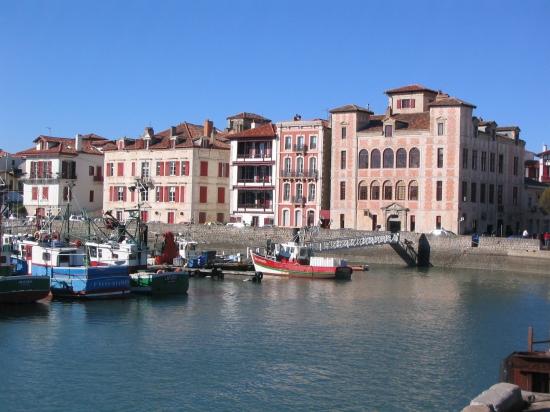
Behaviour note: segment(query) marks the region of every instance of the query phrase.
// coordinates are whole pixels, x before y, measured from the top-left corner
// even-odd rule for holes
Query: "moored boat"
[[[353,271],[343,259],[319,257],[314,257],[310,248],[295,242],[286,242],[288,243],[275,244],[272,253],[265,253],[251,252],[251,257],[256,273],[267,275],[317,279],[335,279],[350,280]]]
[[[186,294],[189,286],[189,274],[180,270],[181,271],[160,271],[156,273],[150,272],[139,272],[130,274],[131,281],[130,283],[132,293],[142,293],[154,295],[177,294]]]

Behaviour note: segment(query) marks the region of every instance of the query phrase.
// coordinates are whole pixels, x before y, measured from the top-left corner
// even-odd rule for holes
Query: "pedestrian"
[[[549,233],[548,231],[544,233],[544,241],[546,249],[550,249],[550,231]]]

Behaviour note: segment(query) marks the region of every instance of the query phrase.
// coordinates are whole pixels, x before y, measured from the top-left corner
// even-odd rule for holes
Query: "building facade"
[[[328,121],[318,119],[312,120],[303,120],[297,115],[292,121],[286,121],[277,123],[278,168],[279,172],[276,184],[276,205],[275,222],[276,226],[293,227],[311,226],[329,224],[327,217],[330,206],[330,148],[331,136]]]
[[[20,179],[22,175],[21,166],[24,160],[19,157],[4,151],[0,148],[0,185],[3,186],[5,191],[22,193],[23,189],[23,184]]]
[[[93,212],[98,211],[102,208],[103,182],[103,149],[110,141],[94,134],[81,135],[77,134],[75,139],[46,136],[40,136],[34,140],[36,146],[16,154],[25,160],[23,168],[23,203],[29,215],[44,216],[57,213],[68,205],[77,213],[82,211]]]
[[[473,116],[474,105],[420,85],[411,85],[386,91],[388,105],[385,114],[376,115],[368,109],[353,105],[348,105],[331,110],[332,140],[332,162],[331,227],[371,230],[403,230],[417,232],[429,232],[438,227],[462,234],[474,232],[504,235],[520,231],[525,142],[519,139],[519,127],[498,127],[496,123],[484,121]]]
[[[155,134],[153,128],[147,127],[143,135],[137,139],[121,139],[105,148],[105,180],[103,209],[110,212],[119,219],[126,219],[134,211],[139,209],[142,220],[167,223],[189,223],[226,222],[229,214],[228,184],[229,180],[229,144],[214,127],[212,121],[206,120],[203,126],[191,124],[186,122]]]
[[[242,130],[238,129],[229,133],[226,137],[230,140],[231,148],[230,173],[230,221],[247,225],[262,226],[274,224],[275,214],[275,184],[277,176],[276,128],[268,119],[262,118],[259,122],[255,114],[246,113],[247,116],[254,115],[250,122],[250,128]],[[234,120],[232,115],[228,120]]]

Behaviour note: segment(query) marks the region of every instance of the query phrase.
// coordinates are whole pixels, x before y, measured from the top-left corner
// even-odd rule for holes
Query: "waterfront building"
[[[23,203],[29,215],[44,216],[48,214],[56,214],[70,203],[75,212],[83,210],[93,212],[101,209],[103,201],[103,149],[110,141],[95,134],[77,135],[73,138],[66,138],[41,135],[34,140],[35,146],[16,154],[24,160],[23,171]]]
[[[544,191],[550,187],[550,150],[544,144],[542,152],[537,154],[530,152],[526,152],[525,169],[525,183],[524,188],[525,192],[524,207],[524,228],[532,235],[546,232],[550,232],[550,216],[538,206],[539,199]]]
[[[4,151],[5,150],[0,149],[0,186],[4,186],[6,191],[22,193],[23,189],[23,184],[20,179],[22,175],[22,171],[20,167],[24,160],[19,157]]]
[[[229,145],[210,120],[206,120],[202,126],[185,122],[155,134],[152,127],[146,127],[142,136],[136,139],[122,138],[105,148],[105,180],[103,209],[120,219],[128,218],[132,210],[139,208],[142,220],[166,223],[191,223],[226,222],[229,214],[228,189],[229,163]]]
[[[276,174],[276,142],[277,134],[276,129],[269,119],[252,113],[242,113],[227,118],[229,123],[227,139],[230,140],[231,149],[230,168],[230,221],[255,226],[274,225],[275,211],[274,207]]]
[[[327,121],[319,119],[309,120],[303,120],[297,114],[292,121],[285,121],[277,123],[277,136],[278,154],[277,159],[279,174],[276,184],[276,205],[275,222],[276,226],[293,227],[312,226],[322,224],[328,226],[331,221],[325,217],[329,217],[330,199],[330,156],[331,130]]]
[[[505,234],[519,232],[522,220],[523,171],[525,142],[519,138],[519,127],[500,127],[493,121],[485,121],[472,115],[475,105],[444,93],[415,84],[386,91],[388,105],[385,113],[376,115],[370,110],[356,105],[347,105],[331,110],[332,142],[332,157],[331,176],[333,183],[331,194],[331,227],[371,230],[403,230],[415,232],[428,232],[440,227],[463,235],[470,232]]]

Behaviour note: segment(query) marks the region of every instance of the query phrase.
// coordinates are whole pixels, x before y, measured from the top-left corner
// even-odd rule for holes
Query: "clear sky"
[[[0,148],[13,152],[32,146],[32,140],[42,133],[63,136],[92,132],[110,138],[137,137],[148,124],[159,130],[184,121],[201,124],[206,117],[214,120],[216,127],[225,128],[227,116],[243,111],[256,112],[276,121],[289,119],[297,112],[305,118],[327,117],[327,109],[349,103],[369,105],[377,114],[386,110],[384,90],[417,82],[478,105],[475,114],[500,125],[519,125],[529,150],[540,151],[543,143],[550,144],[548,124],[550,93],[550,0],[503,1],[499,0],[330,1],[254,0],[212,1],[76,0],[0,0]]]

